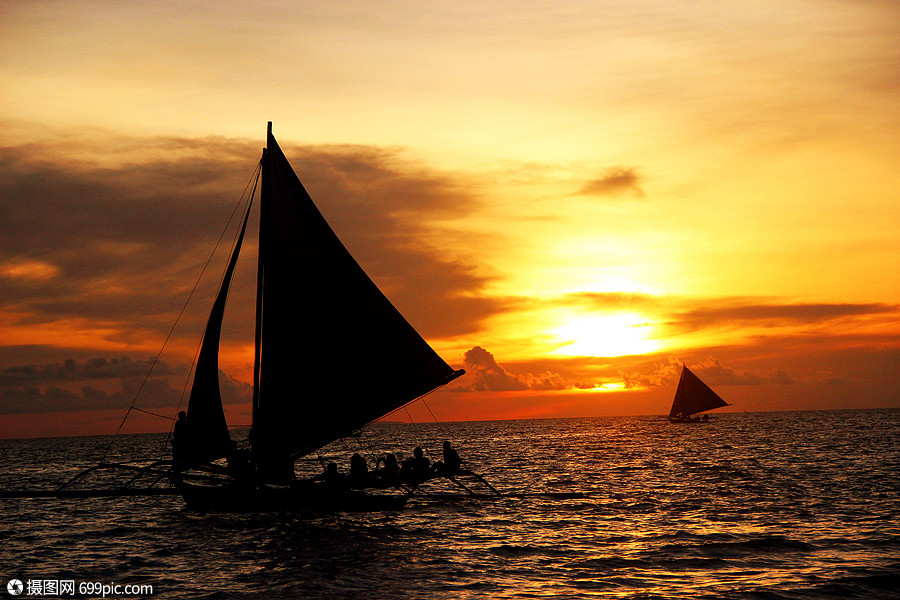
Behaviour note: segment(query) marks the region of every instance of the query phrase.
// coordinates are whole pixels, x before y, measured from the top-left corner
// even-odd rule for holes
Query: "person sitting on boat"
[[[350,481],[349,483],[351,488],[360,489],[367,487],[369,478],[368,467],[365,459],[358,453],[354,453],[350,460]]]
[[[392,453],[388,453],[376,459],[376,465],[375,474],[381,485],[388,486],[395,485],[399,479],[400,467],[397,461],[396,456]]]
[[[325,471],[313,477],[311,481],[318,482],[323,482],[327,487],[335,489],[340,489],[348,486],[348,476],[340,473],[339,474],[336,463],[332,462],[328,462],[325,467]]]
[[[434,473],[444,475],[458,473],[461,467],[462,461],[457,451],[454,449],[449,441],[443,441],[442,461],[436,462],[432,469]]]
[[[427,480],[430,474],[430,460],[425,456],[422,447],[415,447],[412,457],[403,461],[400,471],[400,479],[408,480],[419,482]]]

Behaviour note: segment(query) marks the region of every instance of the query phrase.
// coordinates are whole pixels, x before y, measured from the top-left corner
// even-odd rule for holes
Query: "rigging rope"
[[[146,414],[158,417],[163,419],[175,421],[173,417],[163,415],[150,411],[136,407],[133,407],[132,410],[138,411]]]

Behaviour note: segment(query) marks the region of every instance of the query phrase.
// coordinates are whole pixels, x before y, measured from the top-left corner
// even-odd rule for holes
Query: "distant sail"
[[[336,236],[304,188],[270,131],[262,176],[258,294],[258,372],[252,437],[255,454],[268,457],[296,456],[311,452],[389,413],[461,375],[440,358],[374,284]]]
[[[684,365],[669,416],[671,418],[681,417],[686,418],[694,414],[729,405]]]

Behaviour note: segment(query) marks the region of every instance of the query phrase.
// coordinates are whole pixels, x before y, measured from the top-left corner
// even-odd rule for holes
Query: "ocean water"
[[[109,585],[90,597],[442,599],[471,598],[711,598],[745,599],[900,598],[900,410],[722,414],[707,424],[674,425],[657,416],[412,425],[378,424],[359,440],[369,455],[391,449],[409,455],[413,445],[423,445],[435,459],[443,439],[453,440],[466,462],[504,492],[585,492],[584,498],[563,500],[541,496],[440,502],[427,498],[412,501],[402,512],[316,514],[205,514],[186,511],[179,497],[60,499],[0,499],[0,595],[6,594],[7,581],[69,580]],[[109,437],[0,441],[0,489],[50,487],[97,461]],[[152,455],[164,446],[164,437],[149,435],[118,438],[111,459]],[[342,465],[357,444],[347,442],[328,454]],[[125,596],[122,586],[151,585],[153,591]],[[321,467],[313,460],[299,462],[298,467],[314,473]]]

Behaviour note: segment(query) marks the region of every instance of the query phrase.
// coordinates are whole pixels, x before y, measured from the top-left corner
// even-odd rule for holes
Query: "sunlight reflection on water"
[[[179,499],[167,497],[81,500],[1,500],[4,541],[0,554],[1,576],[153,583],[157,598],[548,598],[756,598],[893,597],[893,583],[900,574],[900,511],[898,489],[900,410],[722,415],[705,425],[673,425],[658,417],[580,419],[421,425],[378,424],[364,437],[371,454],[421,445],[437,456],[442,439],[452,439],[472,466],[505,491],[585,491],[587,498],[562,500],[538,497],[449,503],[415,502],[404,512],[321,516],[283,514],[214,515],[185,512]],[[0,441],[0,484],[4,489],[63,480],[98,457],[107,438]],[[139,448],[160,449],[159,436],[131,436],[119,456],[132,454]],[[338,447],[332,456],[345,465],[354,446]],[[300,461],[301,468],[318,471],[318,461]]]

